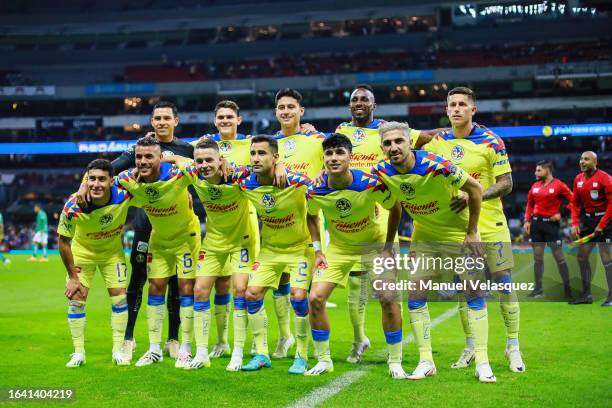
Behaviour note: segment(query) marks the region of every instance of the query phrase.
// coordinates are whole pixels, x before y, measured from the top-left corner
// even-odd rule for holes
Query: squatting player
[[[174,367],[183,368],[191,362],[191,342],[193,335],[193,290],[197,257],[200,245],[200,229],[199,220],[192,210],[187,188],[192,182],[192,175],[196,170],[194,165],[175,166],[168,163],[161,163],[161,148],[158,140],[150,135],[137,140],[135,147],[136,169],[122,172],[118,178],[120,184],[143,203],[142,207],[149,218],[153,227],[147,255],[147,271],[149,286],[147,317],[150,347],[135,365],[144,366],[163,361],[162,351],[160,347],[165,308],[165,294],[168,281],[171,276],[177,275],[180,295],[180,311],[182,338],[178,356]]]
[[[543,258],[546,245],[550,247],[558,268],[564,287],[565,296],[569,301],[572,297],[569,276],[569,271],[561,245],[560,226],[561,213],[560,208],[562,198],[566,199],[568,203],[572,203],[572,193],[568,186],[560,180],[553,177],[553,163],[549,161],[541,161],[537,163],[535,173],[536,181],[531,187],[528,193],[528,199],[525,213],[524,232],[530,239],[533,248],[534,260],[535,289],[527,296],[534,297],[543,297],[542,281],[544,270]]]
[[[324,134],[314,131],[302,131],[301,119],[304,114],[304,108],[302,104],[302,95],[294,89],[285,88],[278,91],[275,97],[275,114],[280,126],[280,131],[274,136],[278,144],[278,162],[284,165],[287,169],[304,174],[312,180],[319,174],[323,167],[321,142],[324,138]],[[275,351],[272,355],[273,358],[284,358],[295,341],[290,331],[289,304],[289,295],[290,291],[289,274],[283,274],[278,288],[273,291],[274,304],[279,326],[280,337]]]
[[[572,234],[575,239],[595,234],[591,241],[580,246],[578,258],[583,286],[583,293],[581,297],[569,303],[572,304],[592,304],[591,285],[592,275],[588,257],[597,242],[598,244],[601,260],[605,270],[608,287],[608,295],[602,306],[607,307],[612,306],[612,260],[611,256],[612,228],[610,221],[612,217],[612,177],[604,171],[597,168],[597,155],[591,151],[582,152],[579,164],[581,172],[574,178],[572,210]]]
[[[323,177],[324,183],[320,185],[311,185],[308,192],[307,206],[309,214],[317,216],[321,210],[327,219],[330,238],[328,249],[316,251],[315,270],[309,297],[311,330],[318,363],[304,375],[318,375],[334,370],[329,346],[330,324],[325,305],[335,286],[345,287],[351,270],[369,271],[368,258],[373,259],[382,249],[385,241],[392,247],[401,216],[401,209],[378,178],[360,170],[350,168],[352,146],[349,138],[341,134],[333,134],[322,143],[326,173]],[[407,376],[401,365],[402,353],[402,333],[401,312],[395,296],[384,296],[379,293],[382,309],[383,328],[388,345],[389,356],[388,360],[390,376],[397,379],[403,379]],[[381,228],[375,221],[374,207],[377,203],[388,209],[392,209],[386,239]],[[310,227],[314,243],[320,242],[318,229],[316,225]]]
[[[478,229],[487,254],[487,266],[497,282],[508,284],[512,283],[511,270],[514,265],[511,243],[511,238],[503,208],[501,198],[511,192],[513,185],[511,169],[505,146],[501,138],[489,130],[478,126],[473,121],[473,117],[476,112],[475,95],[471,89],[464,87],[458,87],[449,91],[447,98],[447,114],[452,126],[451,130],[438,133],[423,148],[428,151],[440,154],[465,170],[482,185],[484,191],[482,197],[482,213],[480,217]],[[509,361],[509,369],[514,372],[524,372],[526,368],[519,349],[519,324],[520,308],[515,294],[505,291],[500,293],[500,307],[505,324],[507,337],[505,353]],[[468,326],[466,305],[465,301],[460,301],[460,316],[466,339],[466,346],[458,360],[451,367],[456,368],[466,368],[474,358],[473,337]],[[452,207],[460,213],[468,204],[465,195],[459,195],[453,200]]]
[[[278,288],[281,277],[285,272],[290,275],[291,297],[291,304],[295,312],[296,352],[293,364],[289,369],[290,374],[304,374],[307,368],[309,333],[308,315],[309,311],[307,293],[310,283],[314,257],[313,246],[306,222],[306,194],[309,181],[307,177],[299,173],[287,171],[287,186],[283,188],[273,186],[274,168],[279,158],[277,140],[266,136],[256,136],[251,139],[251,162],[253,174],[241,181],[241,187],[244,193],[253,204],[262,222],[262,237],[261,250],[257,257],[250,275],[246,296],[249,321],[257,349],[257,353],[249,363],[241,368],[245,371],[253,371],[270,365],[266,340],[267,334],[267,318],[263,302],[265,294],[269,288]]]
[[[208,340],[211,317],[210,308],[210,293],[213,286],[223,288],[224,292],[220,294],[216,288],[215,306],[229,304],[229,287],[231,282],[234,290],[234,349],[226,371],[238,371],[242,368],[243,354],[247,325],[245,293],[249,274],[256,252],[258,236],[258,223],[249,213],[249,201],[241,192],[239,185],[235,183],[242,173],[235,174],[231,180],[224,182],[218,143],[209,138],[202,138],[195,146],[194,155],[197,171],[193,176],[193,185],[207,213],[206,232],[199,255],[194,292],[194,333],[197,349],[196,355],[186,369],[196,369],[210,366],[208,350]],[[227,329],[217,321],[218,329]],[[220,349],[223,344],[216,344]]]
[[[71,367],[78,367],[85,363],[85,304],[96,270],[99,270],[105,282],[112,303],[111,324],[113,341],[112,354],[112,361],[118,365],[130,365],[130,360],[124,354],[122,349],[127,319],[127,302],[126,297],[127,267],[125,262],[121,237],[129,206],[134,205],[134,200],[131,194],[121,187],[113,183],[114,170],[108,160],[97,159],[88,164],[86,175],[86,183],[91,199],[90,205],[86,208],[79,206],[76,194],[72,195],[66,203],[61,214],[58,227],[60,255],[68,273],[65,294],[69,298],[68,322],[75,350],[66,366]]]
[[[388,122],[380,128],[382,148],[389,160],[380,162],[371,172],[380,178],[414,221],[411,250],[430,257],[462,256],[458,250],[461,244],[468,246],[476,256],[481,254],[480,239],[477,228],[481,202],[482,189],[477,181],[460,168],[441,156],[424,151],[412,151],[409,134],[410,130],[406,123]],[[417,367],[408,378],[415,381],[437,373],[433,360],[431,345],[431,325],[427,302],[427,293],[417,287],[414,291],[410,291],[408,304],[412,329],[420,355]],[[488,315],[484,297],[477,292],[466,293],[468,309],[467,318],[474,337],[476,365],[476,375],[481,382],[492,382],[496,381],[488,361],[487,350],[488,328]],[[464,210],[455,214],[450,207],[452,198],[457,195],[459,189],[467,194],[469,214]],[[432,275],[432,270],[417,270],[415,276],[422,279]]]
[[[152,226],[144,211],[140,208],[136,210],[133,222],[134,232],[130,261],[131,267],[130,281],[127,290],[128,308],[128,321],[126,331],[126,352],[131,360],[136,344],[134,337],[134,329],[141,304],[143,288],[147,278],[147,253]],[[162,156],[179,155],[185,157],[193,157],[193,146],[174,136],[175,130],[179,123],[177,108],[172,102],[160,101],[153,108],[150,122],[162,152]],[[172,276],[169,282],[167,305],[169,323],[168,328],[168,340],[165,345],[171,358],[178,358],[178,338],[180,323],[180,308],[177,278]],[[116,174],[135,166],[135,148],[131,147],[112,162],[113,168]],[[79,204],[85,206],[87,205],[85,184],[79,191]]]

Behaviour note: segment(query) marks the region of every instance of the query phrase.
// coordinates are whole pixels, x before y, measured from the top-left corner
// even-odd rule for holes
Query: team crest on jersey
[[[173,152],[169,150],[165,150],[167,151],[163,151],[161,155],[162,157],[166,157],[174,155],[174,152]]]
[[[99,222],[102,227],[104,227],[110,224],[113,220],[113,215],[111,214],[104,214],[99,218]]]
[[[262,203],[263,207],[267,209],[271,209],[275,207],[276,203],[276,200],[273,195],[269,193],[265,193],[262,197]]]
[[[340,198],[340,199],[336,201],[336,209],[340,212],[341,216],[346,216],[351,212],[352,206],[351,202],[348,199],[344,198]]]
[[[154,200],[158,198],[159,196],[159,191],[155,188],[151,186],[147,186],[145,189],[145,193],[149,198],[150,200]]]
[[[455,145],[457,146],[454,146],[451,152],[451,158],[454,160],[459,160],[463,159],[465,155],[463,147],[459,145]]]
[[[400,189],[402,192],[406,197],[406,199],[410,199],[414,198],[415,194],[415,189],[413,185],[409,183],[405,182],[400,184]]]
[[[358,143],[364,141],[366,137],[364,130],[360,128],[359,128],[357,129],[356,129],[352,136],[354,141]]]
[[[599,198],[599,191],[597,190],[590,190],[590,196],[592,200],[598,200]]]
[[[231,151],[232,149],[232,145],[230,142],[224,141],[222,141],[218,143],[220,152],[223,153],[227,153]]]
[[[290,153],[294,151],[296,147],[296,142],[293,140],[288,140],[284,142],[283,147],[286,152]]]
[[[222,195],[222,190],[216,187],[212,186],[209,189],[211,200],[218,200]]]
[[[204,250],[200,250],[198,256],[198,261],[204,261],[206,257],[206,252]]]

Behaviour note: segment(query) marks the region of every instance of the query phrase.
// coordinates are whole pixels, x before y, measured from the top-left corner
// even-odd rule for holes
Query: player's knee
[[[309,298],[310,308],[314,310],[319,311],[323,309],[326,303],[327,297],[319,293],[312,291],[310,292]]]
[[[166,288],[166,283],[158,280],[153,279],[149,281],[149,295],[162,296],[166,295],[165,294]]]
[[[385,310],[390,308],[397,301],[395,292],[386,290],[384,291],[379,291],[377,292],[377,296],[381,305],[381,307]]]
[[[254,288],[247,288],[246,292],[245,293],[245,297],[247,301],[253,301],[261,299],[263,297],[261,293],[257,290]]]
[[[309,311],[308,298],[307,300],[304,296],[300,299],[296,299],[292,298],[290,301],[296,315],[300,317],[304,317],[304,316],[308,315]]]

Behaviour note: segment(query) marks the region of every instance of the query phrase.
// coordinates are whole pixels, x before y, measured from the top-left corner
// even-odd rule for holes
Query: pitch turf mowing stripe
[[[314,407],[322,403],[342,391],[368,373],[374,366],[366,364],[358,368],[349,371],[334,380],[325,386],[316,388],[302,398],[287,407],[289,408],[295,408]],[[446,321],[457,313],[458,307],[454,306],[432,320],[431,325],[432,328]],[[404,340],[404,345],[414,341],[414,337],[411,332]],[[377,357],[383,357],[387,352],[386,348],[382,348],[376,353]]]

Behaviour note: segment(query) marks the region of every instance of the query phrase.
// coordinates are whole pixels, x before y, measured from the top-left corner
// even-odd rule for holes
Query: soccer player
[[[423,148],[428,151],[439,154],[461,167],[480,183],[484,191],[482,196],[483,202],[478,229],[487,253],[487,265],[496,282],[504,284],[512,284],[511,270],[514,265],[511,243],[511,238],[503,208],[501,198],[511,192],[513,185],[511,169],[505,146],[501,138],[489,130],[478,126],[473,121],[473,117],[477,110],[474,91],[465,87],[458,87],[449,91],[447,98],[447,114],[452,126],[451,130],[438,133]],[[519,332],[520,310],[516,295],[504,290],[501,294],[500,306],[506,329],[506,344],[505,353],[509,361],[509,370],[520,373],[526,370],[519,347]],[[462,300],[459,307],[461,320],[466,339],[465,348],[458,360],[451,367],[456,368],[467,368],[474,358],[474,339],[471,333],[467,318],[467,304]],[[459,212],[467,207],[467,198],[461,194],[453,199],[452,208]],[[428,136],[421,134],[417,146]]]
[[[374,118],[376,105],[373,87],[366,84],[360,84],[353,89],[349,101],[349,109],[351,116],[351,121],[341,123],[334,132],[348,136],[352,144],[351,167],[367,173],[380,161],[386,158],[380,146],[379,128],[385,123],[383,120]],[[359,271],[351,271],[348,280],[348,306],[349,314],[353,328],[353,340],[351,350],[347,358],[347,362],[355,364],[361,361],[363,353],[369,349],[371,343],[365,333],[365,310],[368,299],[367,287],[363,284],[367,276]],[[389,212],[377,206],[375,220],[382,228],[386,228]],[[411,129],[411,138],[419,138],[420,131]]]
[[[113,183],[114,172],[110,161],[97,159],[88,164],[86,175],[86,183],[91,199],[90,204],[86,209],[78,205],[76,194],[72,195],[66,203],[61,214],[58,227],[60,255],[68,273],[65,294],[69,298],[68,321],[75,350],[66,366],[71,367],[78,367],[85,363],[85,306],[96,270],[99,270],[105,282],[112,303],[111,324],[113,341],[112,354],[112,361],[118,365],[129,365],[130,361],[122,350],[127,319],[127,303],[126,296],[127,268],[124,257],[121,235],[129,206],[134,205],[134,199],[125,189]]]
[[[324,254],[321,250],[317,250],[315,264],[319,267],[315,271],[309,297],[311,310],[310,319],[314,344],[318,363],[304,375],[320,375],[334,370],[329,346],[330,324],[325,305],[336,286],[345,287],[351,270],[368,271],[367,258],[372,258],[380,252],[385,241],[384,233],[375,222],[374,206],[378,203],[388,209],[392,209],[386,239],[387,245],[392,249],[401,216],[401,209],[391,197],[390,193],[377,177],[359,170],[350,168],[352,145],[348,137],[341,134],[334,134],[322,142],[326,172],[323,185],[309,187],[307,204],[309,214],[316,217],[321,210],[329,222],[330,243]],[[402,329],[400,308],[394,296],[378,296],[381,302],[383,326],[388,345],[389,355],[388,361],[391,378],[403,379],[407,376],[401,365],[402,355]],[[314,225],[309,229],[314,232],[313,243],[320,242],[318,226]]]
[[[582,297],[568,303],[573,305],[580,304],[592,304],[591,285],[592,275],[589,260],[589,256],[596,243],[598,244],[601,260],[605,270],[608,287],[608,296],[601,306],[607,307],[612,306],[612,261],[611,254],[612,228],[610,224],[612,217],[612,177],[604,171],[597,168],[597,154],[591,151],[585,151],[581,155],[579,164],[581,172],[574,178],[572,209],[572,234],[574,239],[594,234],[590,241],[580,246],[578,258],[581,274],[583,289]],[[585,208],[583,213],[581,207]]]
[[[373,171],[387,186],[393,195],[414,221],[411,250],[428,256],[444,257],[450,254],[456,257],[462,256],[457,250],[462,244],[470,248],[476,256],[481,256],[480,240],[477,228],[481,203],[482,189],[477,181],[460,168],[441,156],[424,151],[412,151],[408,125],[404,123],[388,122],[380,128],[382,148],[389,160],[380,162]],[[437,373],[432,355],[430,331],[431,326],[428,308],[426,302],[427,294],[418,287],[410,291],[408,304],[412,329],[420,355],[417,367],[408,378],[415,381]],[[481,382],[492,382],[496,381],[488,361],[487,351],[488,317],[485,299],[479,292],[469,291],[466,295],[468,307],[468,322],[473,334],[476,358],[476,375]],[[450,206],[452,198],[457,195],[459,189],[467,194],[469,214],[465,210],[454,214]],[[418,270],[416,276],[423,278],[432,271]]]
[[[274,137],[278,144],[278,162],[284,165],[287,169],[304,174],[310,179],[314,179],[321,172],[323,165],[321,142],[325,136],[318,132],[301,132],[301,119],[304,113],[304,108],[302,104],[302,95],[294,89],[285,88],[278,91],[275,97],[275,113],[281,129]],[[272,355],[273,358],[283,358],[287,356],[288,351],[296,341],[290,331],[289,300],[290,289],[289,274],[284,274],[277,289],[273,291],[274,306],[278,322],[280,335],[276,349]]]
[[[4,223],[2,213],[0,213],[0,259],[6,267],[10,264],[10,259],[6,257],[3,253],[4,247]]]
[[[224,100],[216,104],[214,111],[215,116],[214,123],[218,132],[214,134],[207,134],[191,144],[195,146],[204,138],[210,139],[218,143],[218,150],[226,161],[232,166],[245,166],[249,164],[250,158],[250,141],[247,136],[238,132],[238,127],[242,122],[238,105],[234,101]],[[229,277],[237,277],[242,275],[233,275],[234,271],[228,270],[229,274],[226,279],[215,279],[214,313],[217,332],[217,342],[210,354],[210,358],[217,358],[230,352],[228,339],[229,291],[230,281]],[[235,291],[234,296],[234,326],[240,333],[247,323],[246,310],[244,299],[244,291],[246,287],[246,282],[238,282],[233,278]],[[234,341],[236,356],[227,368],[231,371],[239,370],[242,363],[242,350],[244,346],[244,338],[239,334]],[[258,249],[258,230],[253,237],[256,243],[250,256],[254,257]],[[257,216],[254,209],[250,209],[252,221],[257,223]]]
[[[289,369],[290,374],[304,374],[307,368],[309,332],[308,315],[309,311],[307,293],[310,284],[314,257],[313,247],[306,222],[306,194],[309,181],[307,177],[299,173],[287,171],[288,185],[282,189],[272,185],[274,177],[274,168],[279,158],[277,140],[266,136],[256,136],[251,139],[251,162],[253,174],[241,181],[241,187],[244,193],[253,204],[262,222],[262,237],[261,250],[257,257],[250,275],[246,295],[248,317],[257,349],[257,353],[249,363],[241,368],[245,371],[252,371],[271,366],[266,339],[267,327],[267,318],[263,302],[265,294],[269,288],[277,289],[283,274],[288,274],[291,290],[291,304],[295,312],[296,352],[293,364]]]
[[[162,351],[160,346],[165,307],[165,292],[170,277],[177,274],[180,297],[180,319],[182,335],[178,358],[175,363],[175,368],[184,368],[191,360],[191,342],[193,335],[193,290],[197,257],[200,245],[200,229],[199,220],[192,210],[187,188],[192,182],[192,175],[196,170],[193,164],[174,166],[169,163],[161,163],[161,149],[159,141],[151,136],[145,136],[137,141],[135,148],[136,169],[122,172],[118,178],[120,184],[133,195],[144,202],[143,207],[153,227],[147,255],[147,271],[149,286],[147,314],[150,347],[138,361],[135,366],[144,366],[163,361]]]
[[[131,271],[129,284],[127,290],[128,308],[128,322],[126,330],[126,352],[131,356],[136,347],[136,343],[134,339],[134,329],[142,301],[142,294],[144,285],[147,279],[147,254],[151,232],[151,224],[144,211],[138,207],[135,213],[133,225],[135,231],[130,259]],[[160,101],[153,108],[151,118],[151,125],[162,152],[162,156],[177,155],[188,157],[193,157],[193,146],[175,136],[175,130],[179,123],[179,118],[176,106],[172,103],[167,101]],[[180,324],[180,306],[177,276],[172,276],[169,282],[168,289],[167,307],[169,320],[168,331],[168,339],[164,347],[172,359],[177,359],[179,346],[178,339]],[[113,168],[116,174],[135,166],[135,148],[131,147],[112,162]],[[79,192],[79,204],[87,206],[86,189],[83,184]]]
[[[527,206],[525,213],[524,232],[530,239],[533,248],[534,264],[535,288],[528,296],[533,297],[543,297],[542,281],[544,270],[543,258],[546,245],[550,247],[557,264],[558,270],[563,282],[565,295],[568,300],[572,298],[568,267],[561,247],[560,225],[561,213],[560,209],[561,199],[565,198],[571,205],[572,199],[572,193],[568,186],[560,180],[553,177],[553,163],[549,161],[541,161],[537,163],[535,173],[536,181],[529,190]]]
[[[234,175],[232,180],[224,182],[218,143],[209,138],[202,138],[195,146],[194,154],[197,171],[193,176],[195,189],[202,202],[207,213],[206,235],[203,241],[198,261],[194,291],[194,324],[197,353],[186,369],[196,369],[210,366],[208,350],[208,338],[211,318],[210,309],[210,293],[214,284],[216,288],[215,305],[230,303],[220,301],[220,297],[229,298],[229,287],[232,280],[234,291],[234,347],[231,360],[227,367],[227,371],[238,371],[242,368],[243,350],[245,341],[247,322],[245,292],[258,238],[258,223],[249,215],[249,202],[235,182],[241,173]],[[221,331],[227,327],[217,325]],[[226,291],[219,294],[219,287]]]
[[[40,204],[35,204],[34,209],[35,214],[36,212],[36,218],[35,233],[33,237],[33,252],[32,256],[27,261],[37,261],[38,251],[39,247],[41,247],[43,252],[40,262],[48,262],[47,252],[48,240],[48,227],[47,214],[42,208]]]

